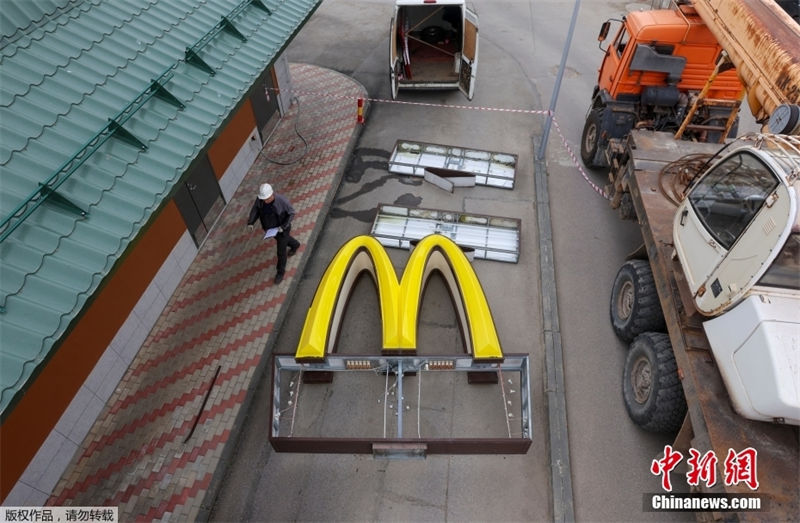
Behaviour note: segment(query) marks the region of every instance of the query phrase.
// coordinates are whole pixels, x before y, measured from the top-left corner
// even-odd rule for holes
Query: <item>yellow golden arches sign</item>
[[[436,270],[441,273],[453,297],[468,352],[477,360],[502,360],[503,356],[493,319],[483,290],[471,264],[460,248],[450,238],[435,234],[422,238],[412,252],[400,282],[383,246],[372,236],[357,236],[340,248],[323,275],[307,315],[295,355],[297,361],[320,361],[333,352],[348,296],[360,273],[367,270],[372,276],[378,290],[382,325],[382,351],[414,354],[417,347],[417,329],[422,292],[429,276]]]

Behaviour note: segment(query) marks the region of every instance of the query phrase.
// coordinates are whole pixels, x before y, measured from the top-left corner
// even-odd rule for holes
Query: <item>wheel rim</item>
[[[633,366],[630,379],[636,402],[640,404],[645,404],[650,396],[652,388],[652,368],[650,362],[646,357],[642,356],[637,359]]]
[[[585,151],[589,152],[593,152],[596,144],[597,136],[597,126],[594,124],[590,124],[587,129],[585,138],[584,145]]]
[[[617,314],[620,319],[626,320],[631,316],[633,309],[633,305],[635,297],[634,286],[631,281],[625,281],[621,287],[617,299]]]

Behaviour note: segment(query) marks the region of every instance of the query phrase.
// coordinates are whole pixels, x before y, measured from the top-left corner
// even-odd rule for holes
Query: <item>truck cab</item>
[[[390,82],[393,100],[397,98],[399,89],[459,89],[470,101],[474,95],[478,58],[478,18],[475,12],[467,8],[463,0],[397,0],[390,26]]]
[[[736,412],[747,418],[800,425],[800,257],[800,179],[800,137],[774,135],[753,135],[734,142],[733,150],[717,161],[695,181],[677,211],[673,224],[674,245],[696,310],[709,318],[702,324]]]
[[[673,132],[679,129],[691,105],[706,86],[706,82],[715,72],[722,48],[694,8],[688,5],[680,5],[672,9],[630,12],[620,20],[609,20],[602,25],[598,40],[605,53],[598,74],[581,140],[581,157],[586,167],[599,168],[609,166],[605,152],[611,139],[622,139],[634,128]],[[708,87],[704,97],[704,105],[692,119],[686,138],[701,141],[716,141],[735,132],[733,123],[743,94],[743,87],[734,68],[719,72]],[[604,50],[603,46],[613,27],[618,27],[615,34]]]

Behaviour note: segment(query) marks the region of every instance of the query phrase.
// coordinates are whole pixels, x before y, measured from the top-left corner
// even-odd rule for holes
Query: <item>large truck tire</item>
[[[613,329],[617,336],[624,341],[630,342],[641,333],[651,331],[665,331],[665,323],[651,268],[647,260],[632,259],[623,264],[617,274],[612,288],[610,304],[610,316]]]
[[[631,343],[624,366],[622,391],[625,406],[632,421],[647,431],[663,433],[673,433],[679,430],[686,415],[687,407],[681,383],[678,376],[677,367],[668,334],[648,332],[640,335]]]
[[[597,152],[599,139],[601,134],[602,108],[595,108],[588,112],[582,134],[580,152],[581,158],[585,166],[591,169],[598,169],[604,166],[596,164],[594,160]]]

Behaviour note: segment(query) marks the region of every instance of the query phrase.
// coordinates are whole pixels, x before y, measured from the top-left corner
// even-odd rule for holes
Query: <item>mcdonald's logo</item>
[[[368,270],[378,290],[382,327],[382,353],[415,354],[417,347],[417,330],[423,289],[429,276],[436,270],[442,275],[451,293],[464,337],[467,353],[478,361],[503,361],[503,355],[491,313],[483,290],[471,264],[460,248],[451,239],[435,233],[422,239],[413,250],[400,281],[384,248],[375,238],[368,236],[355,237],[342,246],[328,266],[320,282],[307,315],[294,359],[299,362],[320,361],[333,352],[348,297],[359,275]]]

